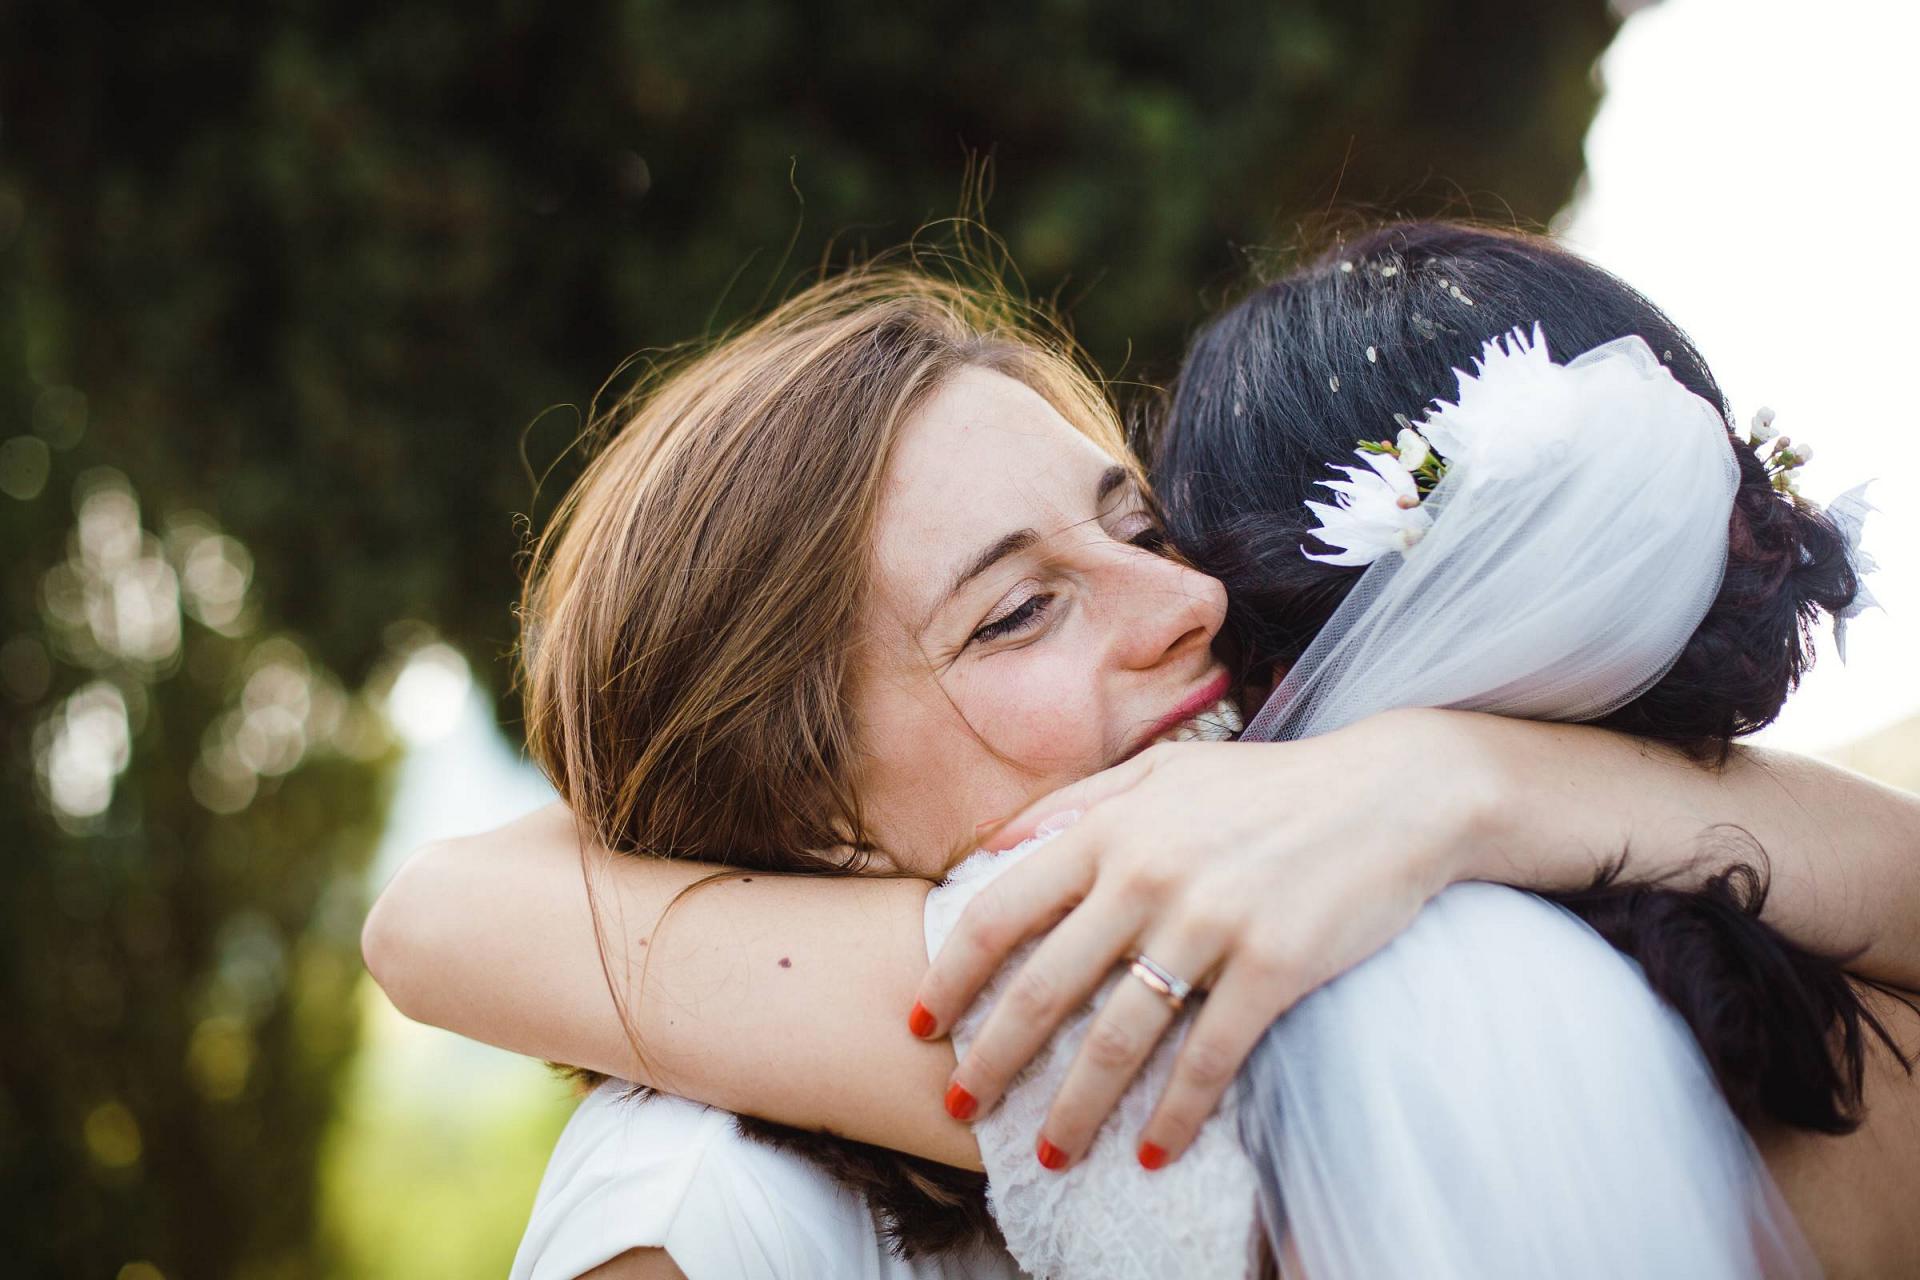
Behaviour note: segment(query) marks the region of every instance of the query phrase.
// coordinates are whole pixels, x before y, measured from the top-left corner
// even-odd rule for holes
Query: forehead
[[[925,611],[944,590],[955,566],[1004,533],[1030,527],[1043,535],[1069,521],[1087,519],[1095,485],[1116,460],[1065,419],[1044,397],[1016,379],[986,369],[968,368],[948,378],[904,423],[890,460],[876,528],[876,587],[896,604]]]

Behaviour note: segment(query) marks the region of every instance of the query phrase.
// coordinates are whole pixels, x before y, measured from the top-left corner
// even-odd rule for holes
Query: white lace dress
[[[1248,1273],[1255,1237],[1255,1176],[1237,1140],[1232,1114],[1225,1108],[1210,1119],[1182,1158],[1151,1174],[1136,1162],[1134,1147],[1170,1073],[1190,1013],[1182,1015],[1100,1131],[1091,1150],[1066,1171],[1052,1172],[1039,1165],[1034,1147],[1054,1094],[1066,1076],[1092,1016],[1121,974],[1115,973],[1091,1002],[1071,1016],[1008,1090],[1002,1102],[973,1126],[989,1179],[989,1205],[1014,1258],[1027,1273],[1056,1280],[1164,1280],[1170,1277],[1234,1277]],[[1044,843],[1044,837],[997,855],[976,854],[959,866],[926,900],[925,933],[929,956],[937,954],[965,907],[982,888]],[[956,1049],[963,1054],[1032,945],[1013,956],[952,1031]]]

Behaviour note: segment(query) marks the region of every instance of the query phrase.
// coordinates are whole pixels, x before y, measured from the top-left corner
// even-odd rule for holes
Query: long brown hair
[[[836,874],[862,871],[875,849],[849,770],[856,742],[848,688],[887,462],[905,421],[948,377],[965,368],[989,368],[1023,382],[1117,459],[1133,464],[1109,401],[1060,326],[990,275],[881,264],[855,269],[806,288],[748,327],[648,380],[596,421],[609,437],[532,547],[521,605],[520,659],[529,750],[587,834],[615,853],[694,859],[745,869]],[[859,1144],[743,1121],[744,1128],[810,1155],[866,1196],[896,1244],[908,1253],[948,1247],[990,1230],[979,1175]]]

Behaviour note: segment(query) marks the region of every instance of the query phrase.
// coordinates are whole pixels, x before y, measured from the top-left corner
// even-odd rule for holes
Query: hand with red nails
[[[1138,953],[1207,994],[1195,1015],[1167,1086],[1138,1142],[1138,1160],[1150,1170],[1180,1157],[1267,1026],[1299,998],[1390,942],[1440,888],[1478,873],[1466,854],[1485,855],[1499,843],[1493,820],[1503,782],[1490,759],[1467,748],[1458,723],[1435,724],[1429,713],[1395,711],[1310,743],[1169,743],[1036,802],[994,834],[984,847],[1007,850],[1051,825],[1065,830],[974,898],[922,983],[910,1025],[917,1035],[945,1034],[1017,946],[1050,928],[989,1014],[953,1075],[947,1109],[959,1119],[986,1113],[1067,1016],[1083,1004],[1117,964]],[[1145,981],[1122,981],[1097,1015],[1038,1137],[1046,1168],[1061,1168],[1078,1159],[1177,1015],[1171,1001]]]

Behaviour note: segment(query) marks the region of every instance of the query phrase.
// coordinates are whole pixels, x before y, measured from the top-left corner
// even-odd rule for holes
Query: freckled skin
[[[1096,490],[1116,462],[1022,382],[975,368],[953,376],[905,425],[890,462],[876,528],[874,574],[852,680],[853,713],[861,735],[853,778],[891,867],[935,877],[971,848],[976,827],[1115,762],[1160,720],[1222,670],[1210,647],[1224,617],[1225,591],[1218,582],[1134,543],[1152,524],[1130,483],[1100,502]],[[959,570],[1003,535],[1024,529],[1039,535],[1038,545],[1001,560],[955,594],[946,593]],[[1045,605],[1018,631],[982,639],[969,637],[1041,596]]]

